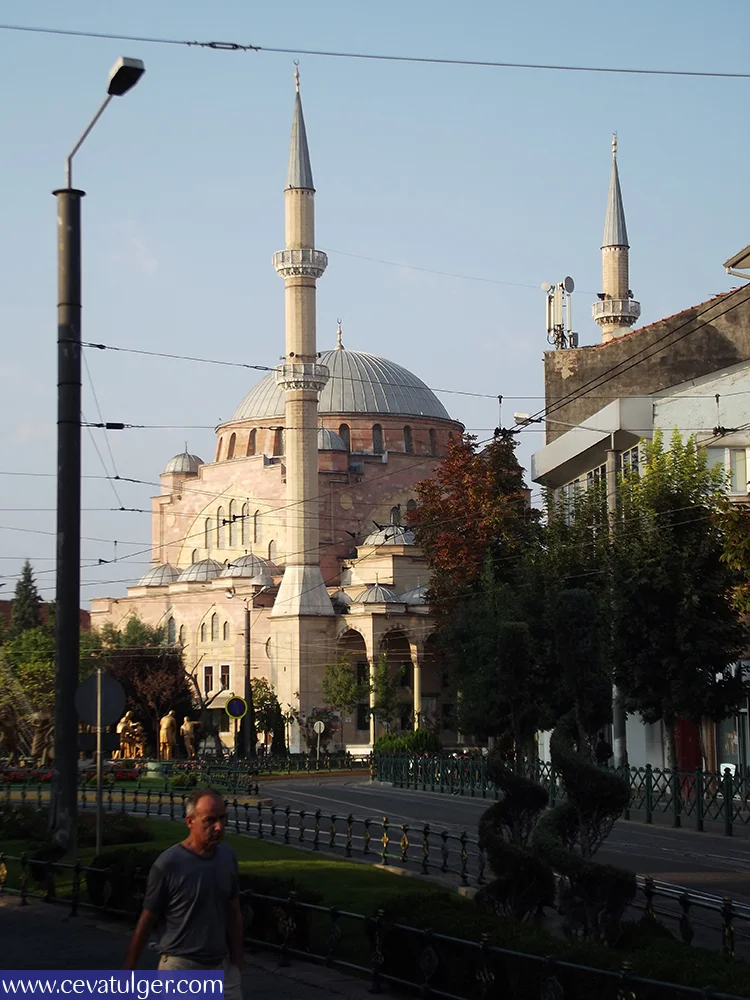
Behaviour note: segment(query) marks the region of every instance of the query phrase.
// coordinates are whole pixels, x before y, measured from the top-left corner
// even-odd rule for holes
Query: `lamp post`
[[[110,72],[106,98],[66,159],[66,186],[53,192],[57,200],[58,281],[58,390],[57,511],[55,681],[55,729],[54,786],[52,816],[55,839],[68,850],[75,849],[77,802],[77,716],[74,702],[79,670],[81,431],[81,200],[86,192],[72,187],[72,160],[114,96],[123,96],[137,83],[146,68],[140,60],[120,58]]]
[[[263,585],[255,594],[244,600],[245,609],[244,614],[244,699],[247,705],[247,712],[241,723],[241,740],[245,758],[256,759],[257,730],[254,701],[251,680],[251,634],[252,630],[251,613],[251,607],[254,597],[260,594],[267,588]],[[226,592],[227,599],[233,599],[235,595],[234,589]]]

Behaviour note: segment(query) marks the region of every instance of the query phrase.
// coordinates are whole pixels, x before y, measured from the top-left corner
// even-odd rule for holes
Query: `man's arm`
[[[230,962],[241,970],[244,962],[244,936],[242,912],[239,898],[235,898],[230,901],[230,909],[227,933],[229,952]]]
[[[136,969],[139,958],[147,943],[157,920],[157,915],[148,910],[143,909],[130,942],[126,957],[122,967],[125,970],[132,970]]]

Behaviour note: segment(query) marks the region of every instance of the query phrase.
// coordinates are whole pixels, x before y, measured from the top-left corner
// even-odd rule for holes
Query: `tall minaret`
[[[615,133],[612,142],[612,152],[613,158],[602,248],[602,271],[603,275],[602,292],[592,309],[594,319],[602,329],[602,339],[605,343],[623,335],[635,322],[640,315],[640,304],[634,300],[629,285],[629,246],[617,164],[617,137]]]
[[[333,616],[333,608],[321,574],[318,549],[319,529],[318,523],[319,503],[317,432],[318,394],[329,379],[329,370],[317,363],[316,334],[316,282],[327,266],[327,254],[315,249],[314,216],[314,186],[299,87],[299,70],[295,72],[296,93],[285,200],[286,249],[277,252],[273,259],[275,270],[285,281],[286,350],[284,361],[276,370],[277,382],[285,391],[286,535],[284,576],[271,613],[274,618],[299,619],[308,616]]]

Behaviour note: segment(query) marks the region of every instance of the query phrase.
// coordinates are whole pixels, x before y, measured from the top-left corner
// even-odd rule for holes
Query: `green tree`
[[[722,471],[708,468],[705,452],[690,437],[684,442],[676,431],[667,450],[660,434],[643,446],[642,475],[621,482],[612,563],[612,653],[616,680],[627,696],[629,711],[638,711],[646,722],[664,722],[667,735],[670,766],[676,766],[675,725],[679,717],[698,724],[704,716],[718,721],[733,713],[746,696],[742,678],[731,667],[747,646],[748,636],[736,601],[738,575],[727,558],[721,519],[724,478]]]
[[[372,716],[389,731],[393,729],[401,713],[401,681],[403,674],[403,667],[393,670],[389,664],[385,651],[378,656],[374,666],[372,687],[373,695]]]
[[[11,617],[11,632],[14,637],[28,630],[38,628],[42,623],[41,608],[42,602],[35,583],[33,572],[30,562],[26,560],[23,566],[21,575],[16,584],[12,606]]]
[[[341,654],[334,663],[326,666],[322,684],[322,692],[328,706],[339,714],[339,722],[341,749],[344,750],[344,734],[343,717],[347,714],[351,714],[362,699],[362,687],[357,681],[356,671],[348,654]]]

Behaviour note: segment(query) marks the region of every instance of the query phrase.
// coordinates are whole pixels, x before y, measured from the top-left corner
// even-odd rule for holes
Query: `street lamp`
[[[140,60],[120,58],[110,70],[106,98],[66,159],[65,187],[53,192],[57,199],[58,283],[58,388],[57,511],[55,681],[55,737],[53,823],[55,837],[68,851],[75,848],[77,802],[77,718],[74,701],[79,671],[81,433],[81,229],[80,203],[86,192],[72,187],[72,160],[112,99],[123,95],[135,85],[146,69]]]
[[[255,710],[251,680],[251,605],[254,598],[266,590],[268,586],[264,585],[248,599],[243,599],[245,604],[244,621],[244,699],[247,705],[247,712],[241,723],[242,729],[241,733],[244,753],[245,758],[255,759],[256,755],[257,732]],[[234,589],[228,589],[225,594],[229,601],[236,596]],[[253,585],[254,581],[252,579],[249,584]]]

